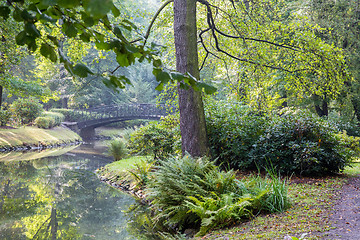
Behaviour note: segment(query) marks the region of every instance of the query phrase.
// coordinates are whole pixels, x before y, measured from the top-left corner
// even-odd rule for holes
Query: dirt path
[[[324,239],[328,239],[355,240],[360,239],[360,174],[359,176],[349,179],[348,183],[343,186],[340,200],[339,200],[335,206],[334,213],[330,218],[333,223],[334,221],[333,227],[334,225],[335,229],[331,230],[325,235]]]

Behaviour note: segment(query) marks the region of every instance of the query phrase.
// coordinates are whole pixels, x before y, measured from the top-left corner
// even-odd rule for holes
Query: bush
[[[147,125],[140,128],[135,131],[131,134],[131,138],[129,143],[129,147],[132,153],[136,153],[145,155],[152,154],[154,157],[154,159],[163,159],[171,155],[175,154],[179,154],[181,151],[179,121],[177,116],[170,115],[163,118],[158,122],[152,122]]]
[[[126,145],[122,139],[118,138],[111,141],[108,147],[108,151],[110,155],[114,157],[115,161],[121,160],[123,158],[128,155],[128,150],[126,146]]]
[[[9,121],[11,117],[11,112],[9,110],[1,109],[0,112],[0,126],[6,126],[6,125]]]
[[[36,99],[32,98],[25,99],[21,98],[19,98],[11,104],[10,109],[15,118],[19,119],[22,124],[27,124],[35,120],[36,117],[40,116],[40,115],[43,110],[42,106]]]
[[[211,229],[219,228],[239,221],[243,219],[248,218],[261,211],[272,211],[284,209],[288,206],[287,189],[286,184],[284,188],[277,186],[284,184],[278,181],[272,181],[258,177],[247,180],[240,181],[235,178],[235,172],[231,171],[226,172],[222,171],[212,162],[204,158],[196,159],[186,156],[182,158],[171,158],[167,160],[159,160],[160,165],[149,180],[147,192],[148,196],[153,200],[152,205],[155,209],[155,215],[154,219],[158,222],[173,227],[176,225],[181,229],[185,229],[189,227],[201,226],[198,235],[202,235],[206,233]]]
[[[41,114],[41,117],[46,117],[53,118],[54,120],[54,125],[52,126],[58,126],[65,120],[65,116],[61,113],[56,112],[46,111]]]
[[[229,166],[236,169],[249,167],[250,163],[248,154],[259,137],[265,131],[267,119],[263,116],[255,112],[249,107],[237,102],[215,101],[207,103],[206,107],[206,117],[207,131],[212,158],[217,159],[219,164],[223,164],[227,167]]]
[[[287,174],[295,173],[306,175],[321,175],[338,172],[344,169],[345,166],[349,165],[351,158],[355,154],[354,150],[358,148],[358,140],[354,141],[342,134],[338,134],[339,130],[336,126],[332,125],[327,121],[311,114],[310,112],[297,110],[297,111],[287,109],[278,117],[274,117],[265,131],[259,138],[251,152],[250,156],[252,167],[258,166],[263,167],[268,165],[269,161],[276,167],[277,171]],[[352,149],[348,148],[352,145]]]
[[[89,120],[96,119],[98,116],[98,114],[94,112],[92,113],[85,111],[70,109],[61,109],[55,108],[50,110],[52,111],[50,112],[54,112],[63,114],[65,117],[65,121],[74,122],[80,121],[78,120],[80,119],[85,120]],[[100,118],[100,115],[99,116]]]
[[[55,125],[55,121],[54,118],[50,117],[37,117],[35,120],[35,125],[40,128],[48,129],[53,127]]]

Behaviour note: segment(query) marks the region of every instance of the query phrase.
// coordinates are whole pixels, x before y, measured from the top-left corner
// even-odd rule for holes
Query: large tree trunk
[[[196,15],[196,0],[174,0],[174,31],[176,55],[176,65],[177,71],[185,74],[189,73],[196,78],[199,79],[197,44]],[[187,152],[194,157],[209,155],[209,151],[206,131],[206,127],[203,103],[202,101],[201,92],[194,91],[192,88],[186,89],[178,88],[180,115],[180,126],[182,138],[182,151],[184,155]]]

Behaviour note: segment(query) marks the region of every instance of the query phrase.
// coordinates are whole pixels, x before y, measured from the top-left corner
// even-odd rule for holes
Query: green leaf
[[[175,80],[179,82],[183,80],[185,76],[182,74],[177,72],[173,72],[171,73],[170,73],[173,80]]]
[[[167,72],[162,70],[155,75],[157,81],[160,82],[164,83],[164,84],[168,83],[171,79],[170,74]]]
[[[28,22],[31,22],[35,19],[36,15],[31,13],[26,10],[22,10],[20,14],[22,19]]]
[[[88,1],[84,1],[85,10],[89,12],[91,16],[93,16],[97,18],[101,18],[109,12],[112,8],[114,6],[111,0],[86,0]]]
[[[119,15],[120,17],[120,12],[118,8],[113,4],[112,8],[111,9],[112,12],[114,17],[117,18]]]
[[[94,73],[85,65],[81,63],[77,63],[74,67],[73,70],[74,74],[82,78],[84,78],[88,76],[88,74],[89,74],[93,75]]]
[[[116,36],[117,37],[121,40],[125,42],[127,42],[126,38],[123,36],[122,32],[119,27],[115,26],[117,27],[114,27],[113,31]]]
[[[162,91],[164,87],[164,83],[162,82],[160,82],[155,89],[156,90],[158,91]]]
[[[199,82],[196,84],[199,89],[203,89],[204,90],[206,94],[214,94],[217,90],[217,88],[208,84],[201,82]]]
[[[153,61],[153,66],[156,68],[158,68],[162,66],[162,63],[160,59],[157,59]]]
[[[98,41],[97,42],[96,40],[95,45],[98,50],[109,50],[110,48],[110,44],[106,42]]]
[[[32,36],[36,38],[37,37],[41,37],[41,35],[39,31],[37,29],[35,25],[31,23],[27,23],[26,25],[25,23],[25,30],[29,36]]]
[[[20,45],[25,45],[27,41],[27,35],[25,31],[22,31],[16,35],[15,39],[17,44]]]
[[[116,55],[117,53],[116,59],[119,65],[123,67],[126,67],[130,65],[129,61],[127,57],[127,54],[122,54],[124,53],[117,52]]]
[[[124,76],[118,76],[112,75],[108,78],[110,79],[104,78],[103,77],[103,82],[107,87],[112,88],[112,89],[117,91],[117,89],[121,89],[125,88],[125,84],[131,84],[130,80]]]
[[[73,24],[69,22],[65,22],[63,25],[63,31],[65,34],[67,36],[71,38],[76,37],[78,32],[79,31],[75,28],[74,24]]]
[[[29,50],[33,52],[36,51],[37,47],[37,45],[34,37],[29,36],[27,37],[27,41],[26,43]]]
[[[13,12],[13,17],[15,21],[19,22],[23,21],[23,19],[21,15],[21,11],[20,9],[16,7],[14,11]]]
[[[84,42],[90,42],[90,39],[91,35],[85,32],[80,35],[80,39]]]
[[[49,59],[53,62],[56,62],[57,60],[57,56],[55,51],[53,47],[46,43],[41,44],[40,53],[45,57]]]
[[[94,19],[88,15],[84,12],[81,12],[82,18],[83,21],[86,27],[90,27],[94,25],[95,23]]]
[[[58,5],[65,8],[74,8],[80,6],[80,0],[57,0]]]
[[[40,21],[43,22],[48,22],[55,23],[57,20],[45,14],[41,14],[40,17]]]
[[[133,53],[138,53],[140,51],[139,48],[136,47],[130,44],[126,44],[125,47],[128,52]]]
[[[7,6],[0,6],[0,16],[4,18],[5,20],[8,19],[9,16],[11,11],[10,12],[10,8]]]

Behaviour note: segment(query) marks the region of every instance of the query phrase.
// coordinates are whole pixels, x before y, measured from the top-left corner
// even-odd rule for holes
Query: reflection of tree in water
[[[126,204],[133,203],[132,199],[101,183],[89,167],[89,159],[83,158],[74,160],[74,156],[63,156],[54,158],[45,158],[40,160],[9,163],[0,163],[0,239],[25,239],[47,239],[130,239],[124,227],[127,221],[124,217],[119,216]],[[124,201],[123,207],[118,202]],[[17,229],[17,231],[10,231],[10,229]]]

